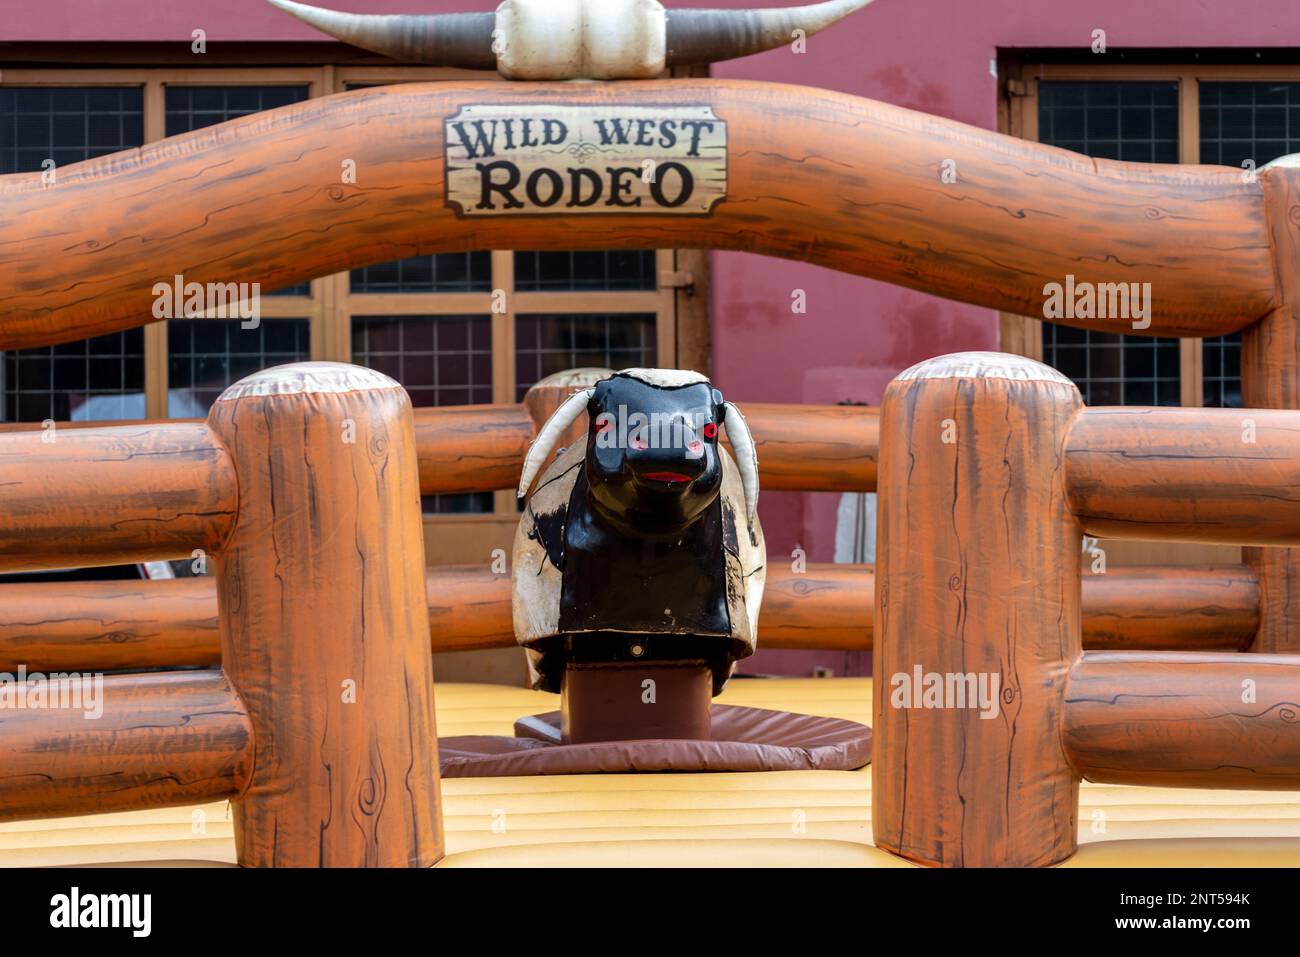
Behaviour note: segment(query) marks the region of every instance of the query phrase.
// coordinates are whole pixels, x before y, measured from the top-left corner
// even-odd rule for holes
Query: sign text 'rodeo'
[[[447,176],[447,201],[463,215],[505,215],[597,213],[707,214],[726,195],[727,125],[705,106],[626,107],[469,105],[444,123]]]

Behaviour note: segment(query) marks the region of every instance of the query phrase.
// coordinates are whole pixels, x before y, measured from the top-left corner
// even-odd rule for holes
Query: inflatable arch
[[[1241,330],[1281,302],[1267,209],[1289,171],[1263,170],[1255,183],[1225,168],[1145,166],[1093,159],[846,94],[757,82],[664,79],[611,86],[548,84],[415,84],[343,93],[241,119],[60,170],[53,189],[37,173],[0,177],[1,347],[15,348],[100,334],[141,324],[152,314],[155,285],[179,274],[196,283],[259,282],[267,292],[323,275],[408,255],[486,248],[580,249],[690,247],[741,250],[800,260],[1014,313],[1042,314],[1045,286],[1072,274],[1079,283],[1150,282],[1156,290],[1150,335],[1209,336]],[[634,210],[605,205],[566,212],[571,170],[600,167],[608,198],[611,161],[586,163],[565,154],[551,166],[563,191],[555,204],[475,214],[478,180],[449,195],[448,151],[470,164],[456,125],[465,110],[486,105],[512,126],[578,116],[603,149],[596,121],[682,120],[687,111],[716,118],[711,142],[721,161],[695,177],[715,176],[715,200],[706,215],[684,205],[668,211],[639,196]],[[686,136],[670,149],[636,143],[636,133],[612,155],[639,180],[644,163],[696,163]],[[1133,331],[1127,319],[1074,323],[1114,331]],[[357,183],[341,181],[347,160],[355,162]],[[954,164],[957,183],[942,182],[944,163]],[[580,147],[576,136],[549,149]],[[675,201],[681,184],[662,187]],[[538,188],[548,201],[554,184]],[[528,199],[522,183],[511,194]]]
[[[707,247],[795,258],[1010,312],[1037,313],[1052,282],[1151,283],[1157,290],[1146,335],[1204,336],[1243,330],[1244,397],[1256,411],[1084,409],[1071,382],[1027,359],[979,354],[930,360],[895,379],[880,410],[748,406],[767,488],[880,490],[880,567],[812,568],[823,589],[776,577],[760,629],[788,647],[876,647],[876,843],[910,860],[939,865],[1049,865],[1074,852],[1079,780],[1300,790],[1300,564],[1291,546],[1300,545],[1300,325],[1296,321],[1299,170],[1281,161],[1247,182],[1239,170],[1106,163],[847,95],[765,83],[649,79],[597,85],[444,83],[352,92],[291,106],[61,170],[53,187],[36,174],[0,177],[0,349],[80,339],[149,322],[159,282],[260,283],[268,290],[398,256],[480,248]],[[216,582],[142,591],[161,632],[125,623],[116,648],[52,626],[20,647],[0,624],[0,660],[33,668],[216,664],[222,669],[105,678],[105,724],[33,709],[0,724],[11,770],[0,783],[0,818],[11,819],[234,799],[239,862],[251,865],[433,865],[444,853],[429,650],[509,643],[508,590],[474,569],[424,569],[416,493],[511,488],[548,398],[535,393],[524,405],[413,412],[399,385],[366,369],[311,363],[260,373],[228,389],[206,420],[68,429],[55,444],[25,430],[0,433],[0,568],[11,570],[187,557],[198,547],[217,557]],[[1080,585],[1079,533],[1250,545],[1245,566],[1223,570],[1137,569]],[[998,718],[891,701],[884,675],[1000,674]],[[126,595],[110,587],[78,591],[74,602],[119,617]],[[59,585],[0,598],[14,612],[63,599]],[[1128,319],[1074,317],[1082,328],[1132,332]],[[955,442],[932,441],[931,428],[953,416]],[[1253,418],[1257,440],[1241,452],[1241,415]],[[355,423],[356,442],[336,441],[344,422]]]

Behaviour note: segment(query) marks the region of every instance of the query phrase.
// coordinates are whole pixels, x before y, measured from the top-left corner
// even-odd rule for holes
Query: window
[[[491,324],[489,316],[417,316],[393,317],[357,316],[353,319],[353,361],[384,373],[404,384],[415,407],[490,403],[492,394],[491,343]]]
[[[1022,67],[1026,96],[1014,98],[1007,114],[1011,132],[1093,156],[1140,162],[1191,162],[1241,167],[1245,176],[1280,156],[1300,151],[1300,71],[1288,67],[1209,65],[1198,66],[1113,64],[1109,65],[1035,64]],[[1075,379],[1088,404],[1172,404],[1240,407],[1240,334],[1203,339],[1158,339],[1086,332],[1044,322],[1003,317],[1004,346],[1042,359]]]
[[[137,87],[100,88],[88,87],[53,87],[49,88],[0,88],[0,174],[41,171],[50,159],[58,167],[139,146],[143,143],[143,110],[141,90]]]
[[[1044,362],[1074,379],[1086,405],[1180,405],[1180,351],[1177,339],[1140,337],[1097,332],[1044,322],[1042,328]]]
[[[54,346],[8,352],[4,357],[4,420],[13,422],[74,421],[104,421],[138,419],[145,416],[143,330],[135,330]]]
[[[354,316],[352,320],[352,361],[387,374],[404,385],[415,407],[490,403],[492,399],[492,333],[490,316]],[[426,514],[483,513],[493,512],[493,494],[483,492],[423,497]]]
[[[604,367],[617,369],[655,366],[655,314],[544,314],[519,316],[516,323],[516,368],[517,398],[521,401],[529,388],[549,375],[569,369],[587,367]]]
[[[573,252],[479,250],[412,256],[262,294],[260,326],[245,330],[236,319],[175,319],[85,342],[7,353],[0,362],[0,414],[12,420],[202,417],[225,386],[260,368],[309,358],[353,362],[378,368],[404,384],[417,406],[514,402],[540,377],[574,365],[677,365],[679,333],[693,352],[679,363],[697,366],[709,330],[703,297],[683,297],[679,316],[676,277],[708,269],[704,256],[670,251],[613,250]],[[486,80],[479,74],[419,67],[216,66],[199,68],[6,69],[0,80],[0,172],[39,171],[45,159],[64,165],[339,91],[398,82],[452,78]],[[514,495],[508,492],[426,498],[425,511],[445,523],[496,522],[506,542],[517,517]]]
[[[173,418],[204,417],[224,389],[254,372],[282,364],[303,361],[310,357],[308,320],[279,319],[263,322],[253,329],[244,328],[241,320],[204,319],[167,321],[169,388],[169,412]]]
[[[489,252],[473,252],[461,254],[444,254],[414,257],[402,260],[368,266],[351,271],[350,290],[355,293],[483,292],[491,289],[491,256]]]
[[[302,101],[308,98],[308,87],[304,85],[272,86],[185,86],[168,84],[165,91],[165,135],[169,137],[214,125],[239,117]]]
[[[1039,85],[1039,121],[1040,141],[1090,156],[1127,161],[1173,163],[1178,161],[1178,83],[1119,82],[1115,81],[1079,82],[1043,82]]]
[[[652,251],[623,251],[565,252],[515,252],[515,288],[520,291],[637,290],[653,290],[656,286],[655,256]]]

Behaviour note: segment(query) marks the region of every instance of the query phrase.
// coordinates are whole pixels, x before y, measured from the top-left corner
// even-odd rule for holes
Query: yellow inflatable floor
[[[443,783],[448,855],[441,866],[910,866],[872,846],[870,768],[854,772],[809,772],[607,775],[448,780]],[[1084,783],[1081,794],[1079,853],[1065,866],[1300,866],[1300,792],[1243,792],[1120,787]],[[0,825],[0,866],[146,863],[229,864],[235,860],[228,804]],[[870,723],[871,679],[733,680],[721,702],[838,717]],[[557,696],[494,685],[442,684],[436,690],[440,734],[510,734],[516,717],[558,708]]]

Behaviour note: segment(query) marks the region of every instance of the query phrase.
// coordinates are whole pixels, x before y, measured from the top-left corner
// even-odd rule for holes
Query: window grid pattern
[[[1257,169],[1277,158],[1300,150],[1300,83],[1252,82],[1203,82],[1199,84],[1200,148],[1199,158],[1202,163]],[[1210,407],[1241,407],[1240,332],[1228,335],[1203,339],[1202,348],[1203,376],[1203,405]]]
[[[491,320],[489,316],[354,316],[352,320],[353,362],[378,370],[400,382],[407,390],[415,407],[441,406],[490,403],[492,399],[492,345]]]
[[[1093,82],[1045,81],[1039,84],[1039,141],[1099,158],[1152,163],[1177,163],[1179,159],[1178,123],[1179,93],[1177,82],[1097,81]],[[1180,405],[1180,345],[1175,338],[1152,338],[1075,329],[1044,321],[1042,325],[1043,361],[1074,379],[1088,405]]]
[[[403,383],[415,407],[492,403],[492,333],[490,316],[354,316],[352,320],[352,362],[375,369]],[[487,513],[494,511],[491,491],[459,494],[423,496],[423,509],[426,514]]]
[[[514,254],[515,288],[517,292],[583,291],[635,291],[654,290],[657,285],[656,257],[654,251],[630,250],[571,252],[519,251]]]
[[[203,417],[225,389],[236,381],[269,367],[310,359],[310,322],[305,319],[285,319],[263,320],[256,329],[245,329],[239,320],[208,319],[168,320],[169,385],[168,410],[171,418]]]
[[[122,420],[143,418],[145,413],[144,384],[144,330],[138,328],[77,342],[13,351],[4,354],[4,420],[16,422]]]
[[[1039,141],[1094,157],[1146,163],[1177,163],[1179,158],[1178,83],[1172,82],[1094,81],[1090,82],[1044,81],[1039,84]]]
[[[350,289],[353,294],[382,293],[482,292],[491,290],[491,253],[486,251],[418,256],[351,270]]]
[[[1076,381],[1086,405],[1179,405],[1181,400],[1180,379],[1180,347],[1177,339],[1145,338],[1107,333],[1098,333],[1044,322],[1044,361]]]
[[[172,136],[201,129],[244,116],[304,101],[308,98],[309,88],[305,85],[241,85],[219,86],[185,86],[168,84],[165,91],[165,110],[166,136]]]
[[[309,97],[309,87],[304,85],[224,86],[191,86],[169,85],[165,89],[165,129],[168,137],[201,129],[237,118],[303,101]],[[267,296],[311,296],[310,283],[301,283],[284,289],[262,293]]]
[[[1249,160],[1257,169],[1279,157],[1300,150],[1300,83],[1203,82],[1199,84],[1200,158],[1202,163],[1242,167]]]
[[[0,174],[40,172],[46,160],[54,160],[56,177],[60,167],[143,145],[143,93],[140,87],[106,88],[47,87],[0,89]]]
[[[608,367],[616,370],[634,367],[654,367],[657,363],[656,314],[606,314],[545,314],[521,315],[516,318],[516,364],[517,400],[521,402],[530,387],[553,373],[581,367]]]
[[[1202,344],[1203,384],[1203,407],[1242,408],[1241,353],[1241,333],[1234,333],[1228,335],[1203,339]]]

